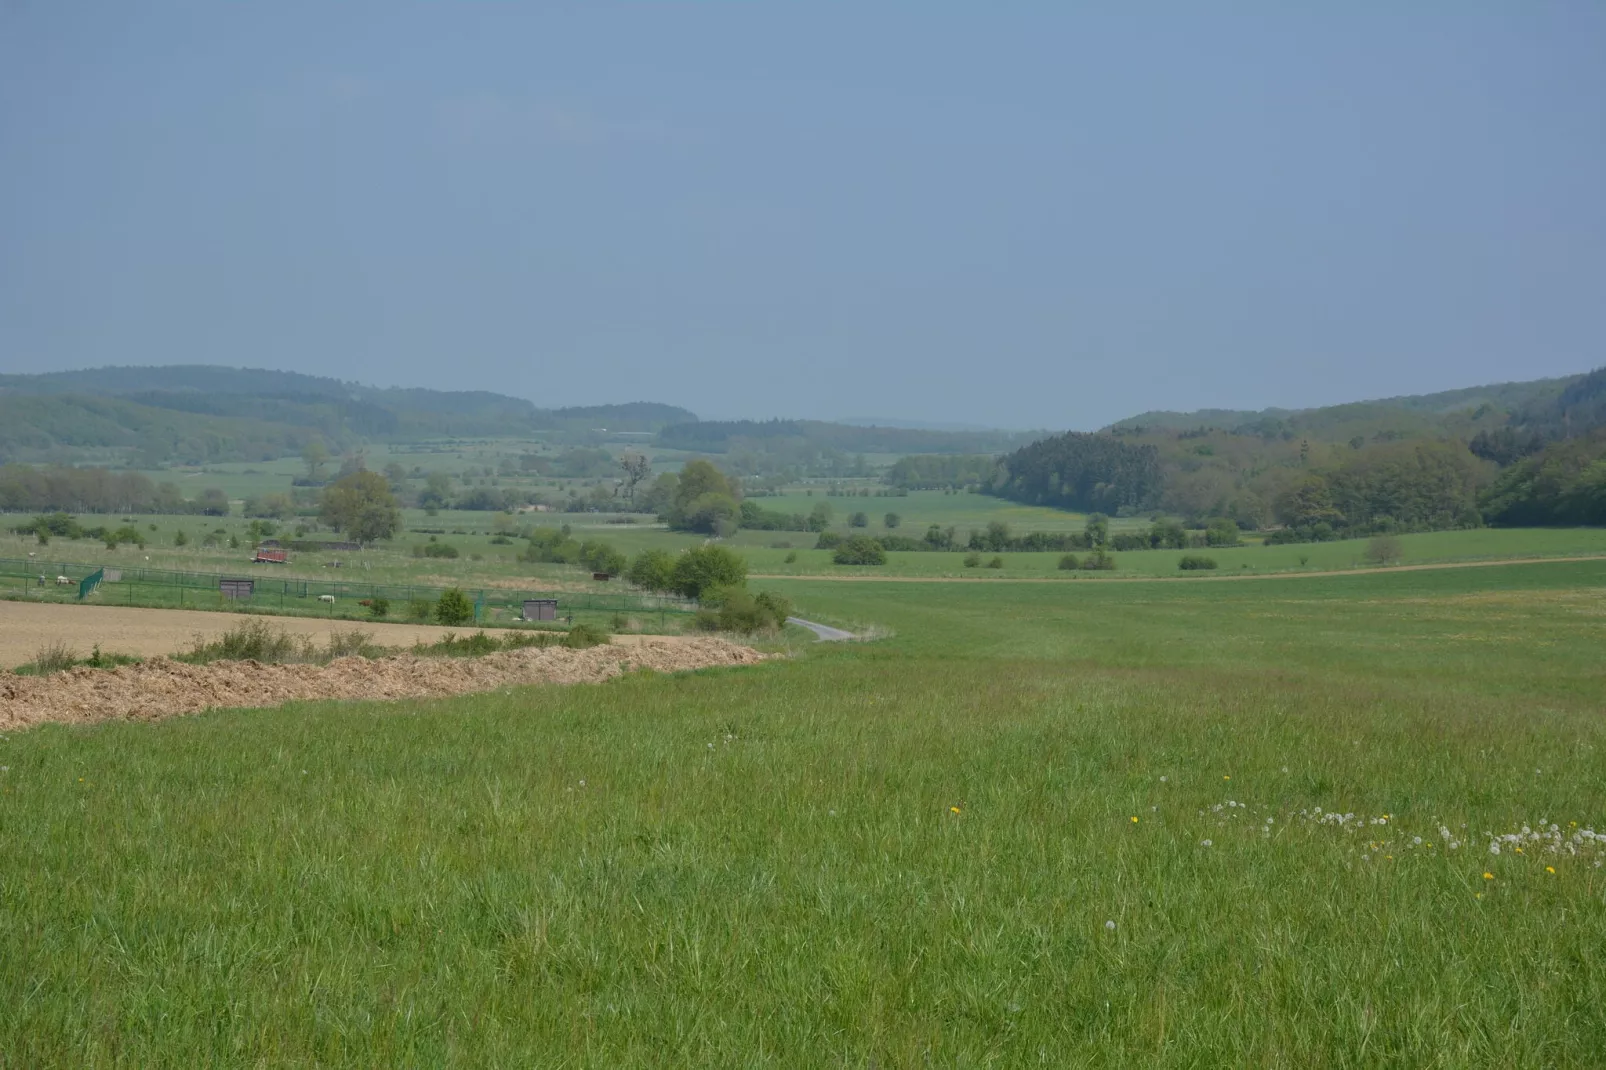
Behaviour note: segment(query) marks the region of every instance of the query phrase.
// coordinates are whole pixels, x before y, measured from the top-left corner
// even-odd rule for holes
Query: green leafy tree
[[[673,502],[664,518],[672,529],[698,532],[706,534],[720,534],[722,527],[735,525],[739,512],[737,488],[720,471],[707,461],[693,460],[684,466],[675,485]]]
[[[196,509],[204,515],[213,516],[227,516],[230,512],[230,502],[226,492],[219,488],[206,488],[201,491],[196,499]]]
[[[707,591],[719,588],[742,587],[746,584],[747,566],[745,559],[723,546],[707,545],[685,551],[676,559],[672,577],[674,590],[688,598],[700,598]]]
[[[869,520],[867,513],[860,511],[855,511],[850,518],[850,526],[857,528],[868,528]]]
[[[1102,513],[1094,512],[1089,515],[1086,522],[1085,530],[1090,546],[1096,548],[1104,546],[1108,542],[1109,530],[1109,517]]]
[[[1403,547],[1399,538],[1385,534],[1376,536],[1369,540],[1365,554],[1367,560],[1376,565],[1385,566],[1399,560],[1403,555]]]
[[[869,566],[882,565],[886,563],[886,551],[879,541],[869,535],[854,535],[839,544],[833,554],[833,561],[840,565]]]
[[[457,588],[451,588],[442,593],[434,608],[435,619],[442,625],[453,626],[461,625],[471,620],[474,614],[473,605],[463,591]]]
[[[322,496],[320,518],[335,529],[346,532],[354,542],[365,543],[392,537],[400,526],[400,513],[386,480],[379,474],[361,470],[344,476],[325,489]]]
[[[884,518],[884,526],[890,530],[898,528],[901,523],[901,519],[900,515],[894,512],[888,512]]]
[[[807,520],[808,530],[812,532],[823,532],[829,528],[834,518],[834,511],[832,505],[827,502],[818,502],[813,506]]]
[[[645,550],[632,560],[626,573],[627,580],[636,587],[655,592],[672,591],[675,586],[675,558],[663,550]]]
[[[300,453],[307,469],[307,478],[311,481],[317,480],[323,467],[329,462],[331,456],[329,451],[321,440],[313,439],[306,444]]]

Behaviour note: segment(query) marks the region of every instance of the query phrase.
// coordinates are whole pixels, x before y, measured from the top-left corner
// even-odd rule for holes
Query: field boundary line
[[[1435,563],[1320,571],[1235,574],[1211,576],[1138,576],[1093,578],[1093,582],[1101,584],[1124,583],[1150,583],[1225,582],[1263,580],[1290,580],[1513,565],[1606,561],[1606,555],[1518,558]],[[937,577],[827,574],[752,574],[749,579],[771,581],[931,583],[974,584],[1070,584],[1072,579],[1033,577]]]

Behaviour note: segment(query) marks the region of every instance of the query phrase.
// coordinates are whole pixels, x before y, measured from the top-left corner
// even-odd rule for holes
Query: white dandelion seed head
[[[1114,931],[1116,928],[1116,923],[1112,920],[1107,920],[1105,923],[1105,927],[1107,931]]]

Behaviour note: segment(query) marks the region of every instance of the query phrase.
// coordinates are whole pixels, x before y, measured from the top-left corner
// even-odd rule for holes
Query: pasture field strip
[[[15,994],[0,1017],[0,1051],[21,1065],[610,1065],[1595,1066],[1606,1047],[1606,848],[1606,620],[1606,563],[1591,561],[1324,577],[1277,585],[1084,585],[1073,600],[1048,586],[778,583],[807,619],[880,625],[885,640],[810,645],[796,658],[684,676],[632,674],[591,689],[518,688],[450,699],[388,703],[311,702],[138,724],[41,727],[0,741],[0,991]]]
[[[955,576],[911,576],[879,575],[867,571],[822,575],[754,574],[750,578],[756,580],[805,580],[832,582],[951,583],[982,584],[994,583],[1033,584],[1064,584],[1074,579],[1095,580],[1102,584],[1115,583],[1196,582],[1250,580],[1297,580],[1342,576],[1485,567],[1532,563],[1574,563],[1606,560],[1606,554],[1574,557],[1532,558],[1447,562],[1323,571],[1267,573],[1182,573],[1164,576],[1128,576],[1067,572],[1060,578],[995,576],[975,569],[975,575]]]
[[[192,648],[198,635],[211,642],[239,623],[239,615],[200,610],[177,610],[116,606],[40,603],[0,600],[0,671],[30,662],[44,645],[60,640],[84,658],[97,643],[104,652],[148,657],[180,653]],[[410,647],[419,641],[431,645],[450,633],[462,637],[479,629],[474,625],[450,627],[307,617],[273,616],[272,626],[294,636],[309,636],[323,644],[333,632],[348,632],[354,628],[370,634],[375,644],[394,647]],[[631,644],[649,637],[618,634],[612,641]],[[652,640],[677,641],[677,636],[651,636]]]

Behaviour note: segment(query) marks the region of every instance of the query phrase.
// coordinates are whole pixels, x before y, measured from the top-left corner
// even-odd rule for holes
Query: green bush
[[[762,592],[755,597],[742,588],[723,588],[713,593],[694,619],[694,626],[703,631],[714,632],[718,631],[746,634],[773,632],[783,625],[792,608],[789,600],[772,592]]]
[[[599,626],[585,623],[581,623],[573,626],[565,633],[562,642],[563,646],[574,649],[582,649],[607,644],[610,640],[609,634]]]
[[[454,626],[466,623],[474,617],[473,605],[464,592],[457,588],[450,588],[441,595],[434,608],[435,619],[442,625]]]
[[[673,556],[663,550],[646,550],[639,554],[630,564],[625,574],[629,582],[635,586],[647,590],[657,592],[672,591],[675,585],[674,576],[676,562]]]
[[[384,598],[374,598],[369,605],[369,614],[375,619],[380,619],[385,617],[389,614],[390,608],[389,600]]]
[[[784,564],[794,564],[798,559],[798,555],[796,551],[790,551],[784,559]]]
[[[1004,559],[1000,556],[995,556],[990,559],[987,565],[988,569],[1002,569],[1004,566]]]
[[[1116,569],[1116,559],[1101,548],[1100,548],[1085,556],[1080,565],[1080,569],[1089,571],[1112,570]]]
[[[706,591],[718,588],[746,586],[747,564],[742,557],[725,547],[716,545],[706,545],[685,551],[676,559],[672,577],[673,589],[685,597],[700,599]]]
[[[412,552],[414,557],[449,559],[457,559],[460,555],[459,550],[452,544],[431,541],[427,543],[415,545]]]
[[[1179,562],[1179,569],[1187,571],[1198,570],[1215,570],[1218,566],[1214,559],[1204,555],[1184,555]]]
[[[1068,553],[1061,556],[1058,563],[1059,570],[1077,570],[1080,566],[1080,562],[1076,554]]]
[[[200,664],[221,660],[252,660],[267,663],[275,663],[296,660],[314,660],[315,655],[310,638],[297,639],[264,620],[245,620],[231,628],[218,638],[209,642],[198,635],[189,654],[179,656],[179,660]]]
[[[979,567],[982,563],[982,559],[980,554],[976,552],[970,552],[963,560],[964,567],[971,568]]]
[[[856,535],[843,541],[835,550],[832,561],[839,565],[872,566],[884,565],[886,561],[886,551],[880,542],[868,535]]]
[[[426,599],[416,598],[408,601],[407,614],[409,618],[418,621],[427,621],[432,614],[435,604]]]

